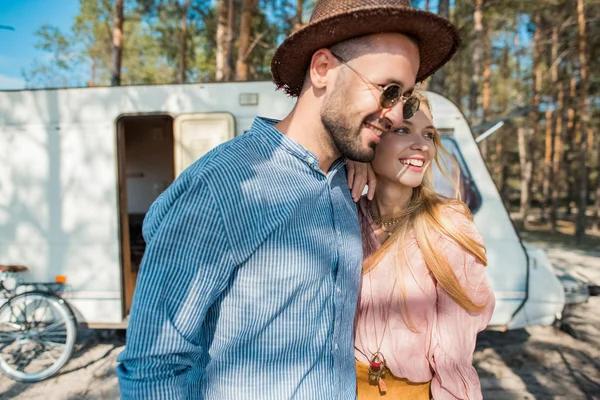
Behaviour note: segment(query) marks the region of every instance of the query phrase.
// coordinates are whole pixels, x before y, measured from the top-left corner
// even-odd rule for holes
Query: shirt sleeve
[[[206,347],[201,329],[208,310],[225,287],[234,267],[226,234],[218,207],[209,187],[198,178],[182,178],[172,185],[152,206],[144,223],[144,234],[147,246],[140,269],[131,310],[125,350],[117,357],[120,364],[117,369],[122,399],[180,399],[201,397],[195,392],[202,378]]]
[[[468,400],[482,399],[481,387],[478,375],[472,364],[473,353],[475,348],[477,333],[485,329],[491,318],[495,304],[493,292],[485,273],[485,267],[472,255],[466,252],[454,242],[444,238],[444,249],[453,269],[463,288],[465,288],[470,299],[476,304],[485,304],[483,311],[476,313],[467,311],[457,304],[441,286],[437,285],[437,301],[436,320],[431,343],[430,361],[433,371],[433,378],[431,384],[432,399],[439,400],[470,399]],[[464,216],[457,217],[452,218],[460,218],[459,223],[461,229],[472,237],[482,240],[473,223]]]

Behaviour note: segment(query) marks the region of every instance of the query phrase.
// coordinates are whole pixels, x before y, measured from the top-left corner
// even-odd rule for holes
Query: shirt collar
[[[317,156],[297,142],[291,139],[275,128],[275,125],[281,121],[262,117],[256,117],[250,130],[258,133],[269,145],[282,147],[291,154],[298,158],[316,170],[322,173]],[[346,164],[346,159],[342,157],[334,161],[330,169],[330,173],[337,170]]]

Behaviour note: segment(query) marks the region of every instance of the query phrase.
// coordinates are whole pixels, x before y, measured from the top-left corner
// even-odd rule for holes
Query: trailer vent
[[[259,97],[258,93],[241,93],[239,97],[239,104],[242,106],[254,106],[258,105],[259,101]]]

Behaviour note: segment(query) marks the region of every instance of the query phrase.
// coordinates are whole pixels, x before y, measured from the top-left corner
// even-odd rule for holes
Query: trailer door
[[[175,119],[174,132],[175,178],[188,167],[205,154],[220,144],[232,139],[235,135],[235,121],[232,114],[228,113],[195,113],[178,115]]]

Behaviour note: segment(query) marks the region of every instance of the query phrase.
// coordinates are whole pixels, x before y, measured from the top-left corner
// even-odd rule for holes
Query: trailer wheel
[[[40,292],[26,292],[11,298],[0,308],[0,372],[14,380],[25,382],[36,382],[49,378],[58,372],[69,360],[72,354],[76,339],[77,325],[72,311],[62,298],[46,293]]]

